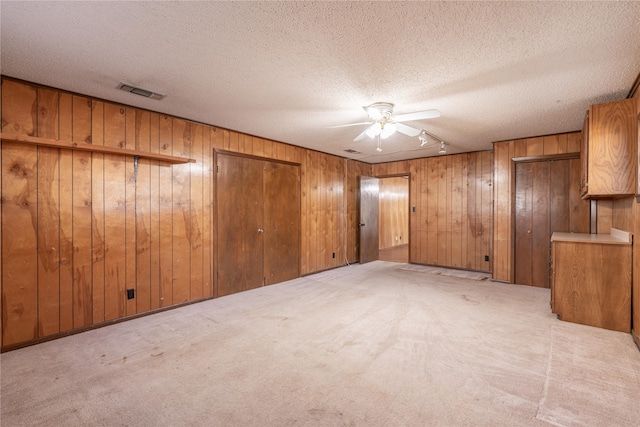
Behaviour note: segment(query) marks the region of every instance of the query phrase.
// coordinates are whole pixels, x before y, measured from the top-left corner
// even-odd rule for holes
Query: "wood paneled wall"
[[[640,198],[631,196],[626,198],[607,200],[608,204],[607,209],[601,210],[601,200],[598,201],[598,227],[600,230],[600,223],[610,220],[610,226],[631,232],[634,236],[633,238],[632,285],[632,326],[634,336],[639,347],[640,347]],[[637,124],[640,131],[640,104],[639,102],[638,120]],[[636,91],[633,98],[640,98],[640,91]],[[639,135],[638,146],[640,150],[640,137]],[[640,193],[640,186],[637,191]]]
[[[377,164],[373,168],[374,176],[383,176],[403,174],[410,174],[410,262],[415,263],[487,271],[491,271],[491,261],[485,261],[485,255],[491,255],[492,235],[492,152],[486,151]]]
[[[512,283],[514,279],[513,260],[514,248],[513,227],[513,201],[515,186],[514,158],[551,155],[569,153],[578,153],[580,149],[580,131],[562,134],[500,142],[494,144],[494,189],[493,228],[494,232],[493,245],[493,279]]]
[[[74,141],[79,144],[105,145],[194,158],[196,163],[171,165],[141,158],[135,174],[132,157],[42,147],[3,141],[1,151],[2,221],[1,234],[2,348],[88,327],[132,315],[213,296],[213,182],[212,155],[215,148],[301,163],[301,274],[307,274],[344,264],[354,225],[348,220],[347,161],[342,158],[173,117],[39,86],[2,77],[2,132]],[[368,166],[351,160],[350,180]],[[135,289],[135,298],[127,301],[125,289]]]
[[[402,245],[408,243],[409,231],[409,182],[408,177],[392,177],[380,179],[379,196],[379,249],[389,248]]]

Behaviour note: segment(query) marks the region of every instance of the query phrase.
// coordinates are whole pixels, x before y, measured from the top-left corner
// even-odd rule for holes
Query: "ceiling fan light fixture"
[[[397,128],[395,124],[393,123],[386,123],[385,125],[381,127],[381,131],[380,136],[383,140],[395,133]]]
[[[367,129],[366,133],[370,138],[374,138],[382,132],[382,126],[380,122],[376,122]]]

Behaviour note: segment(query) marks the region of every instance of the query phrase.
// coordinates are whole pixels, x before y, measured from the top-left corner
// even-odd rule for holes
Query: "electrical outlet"
[[[336,255],[334,251],[332,254],[332,258],[335,258]]]
[[[488,262],[489,260],[489,255],[485,255],[484,258],[484,260]]]
[[[127,294],[127,299],[130,300],[134,298],[135,296],[135,290],[133,289],[128,289],[126,290]]]

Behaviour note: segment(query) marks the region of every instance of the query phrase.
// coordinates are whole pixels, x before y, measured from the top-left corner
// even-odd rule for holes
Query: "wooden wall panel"
[[[173,304],[185,302],[190,299],[190,261],[191,256],[189,238],[189,230],[191,222],[190,203],[190,164],[184,164],[171,166],[173,202],[172,206],[173,254],[172,258],[173,266]],[[173,119],[173,156],[190,157],[194,124],[180,119]]]
[[[105,232],[105,202],[104,198],[105,188],[105,154],[91,153],[92,182],[91,195],[92,219],[92,293],[93,323],[99,323],[105,321],[105,244],[104,240]],[[91,131],[91,143],[95,145],[104,145],[104,102],[92,100]]]
[[[2,278],[3,346],[36,338],[38,330],[37,321],[37,273],[38,269],[36,220],[37,148],[2,141]],[[36,89],[21,83],[2,81],[2,132],[10,131],[23,135],[36,135]]]
[[[59,319],[60,315],[59,306],[60,286],[59,279],[59,228],[60,224],[59,207],[59,150],[45,147],[37,147],[37,192],[36,215],[38,263],[37,282],[38,294],[38,337],[59,333]],[[42,137],[58,139],[58,92],[49,89],[37,88],[37,135]]]
[[[124,285],[121,289],[121,296],[124,302],[124,315],[132,315],[137,313],[137,302],[135,298],[128,299],[126,292],[130,289],[134,289],[134,295],[137,294],[136,274],[137,253],[136,240],[137,236],[136,229],[136,192],[135,161],[131,158],[127,158],[124,163],[125,175],[125,203],[124,207],[125,213],[124,223],[125,231],[125,264]],[[127,107],[125,110],[125,148],[135,150],[136,148],[136,119],[137,113],[134,108]]]
[[[492,153],[488,151],[455,155],[434,157],[391,163],[385,163],[373,166],[374,176],[384,176],[410,173],[409,205],[410,209],[410,261],[414,263],[487,271],[491,271],[491,263],[485,260],[485,255],[490,255],[493,241],[492,209],[493,193]]]
[[[63,196],[59,198],[60,221],[59,228],[59,267],[60,291],[59,295],[60,305],[60,332],[67,331],[73,329],[73,249],[72,245],[73,229],[73,198]],[[58,105],[59,137],[69,141],[73,140],[73,100],[71,95],[67,93],[60,93]],[[69,150],[60,150],[59,157],[59,194],[73,194],[73,152]]]
[[[160,164],[159,171],[159,186],[160,191],[159,202],[159,220],[160,272],[159,307],[165,307],[173,305],[173,286],[174,282],[173,277],[173,184],[172,175],[173,167],[166,164]],[[172,144],[173,136],[173,119],[169,116],[164,115],[160,117],[159,126],[159,149],[161,154],[173,154]]]
[[[73,227],[72,241],[73,255],[72,260],[73,282],[73,329],[80,328],[93,324],[93,272],[92,247],[93,220],[92,187],[92,153],[84,151],[75,151],[71,153],[73,160],[72,185],[72,205]],[[72,101],[72,140],[79,144],[87,144],[92,142],[92,103],[90,99],[73,95]]]
[[[135,306],[135,312],[144,312],[151,309],[151,293],[152,260],[151,241],[152,237],[151,222],[151,163],[157,163],[156,161],[147,159],[139,159],[136,176],[134,181],[136,194],[134,202],[135,214],[135,255],[132,259],[136,262],[135,269],[135,298],[131,301]],[[144,111],[139,111],[135,119],[135,149],[142,151],[151,151],[151,113]],[[132,284],[127,287],[131,288]]]
[[[193,157],[197,163],[176,165],[139,158],[136,171],[133,157],[31,146],[3,141],[1,150],[2,224],[2,348],[100,324],[108,321],[214,295],[215,285],[213,270],[215,225],[212,215],[214,207],[212,149],[217,148],[299,163],[302,171],[301,184],[301,274],[308,274],[357,261],[357,176],[373,174],[371,165],[277,142],[130,107],[25,83],[2,77],[2,131],[51,138],[71,139],[78,144],[115,146],[158,153]],[[393,173],[411,169],[410,161],[389,165]],[[135,289],[135,298],[127,300],[126,289]]]

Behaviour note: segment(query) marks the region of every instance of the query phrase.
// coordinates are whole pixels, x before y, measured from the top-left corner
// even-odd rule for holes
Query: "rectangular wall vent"
[[[154,92],[131,85],[124,83],[119,83],[118,89],[132,93],[141,96],[153,99],[159,100],[165,97],[166,95]]]

